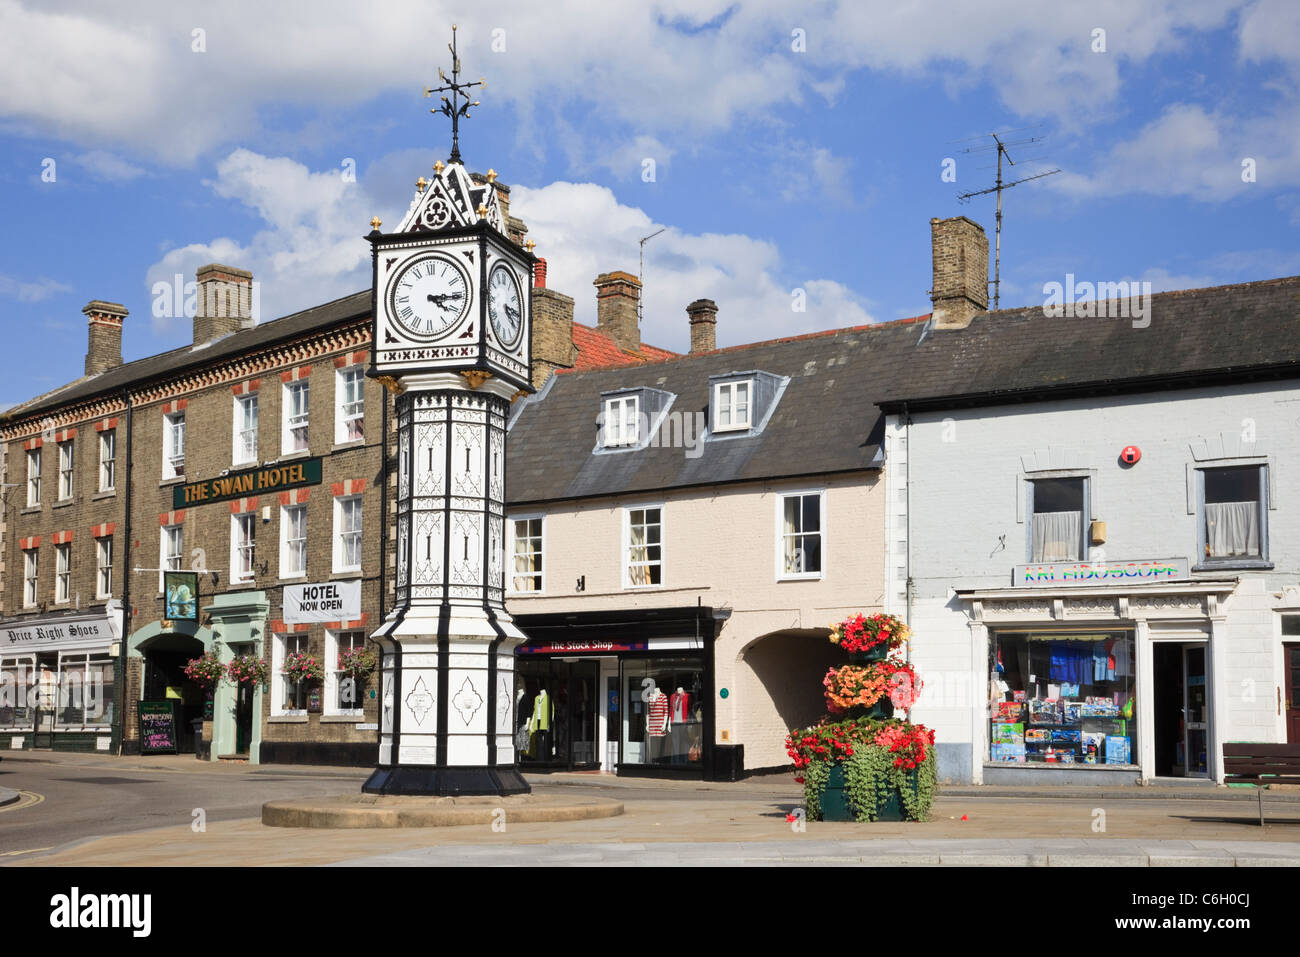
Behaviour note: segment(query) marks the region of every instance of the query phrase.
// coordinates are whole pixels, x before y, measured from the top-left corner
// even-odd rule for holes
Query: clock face
[[[414,261],[402,268],[390,287],[390,313],[399,325],[412,335],[429,338],[437,338],[453,328],[466,314],[470,305],[469,283],[467,276],[455,262],[441,256],[428,256]]]
[[[512,347],[518,342],[522,329],[522,314],[521,297],[519,284],[512,270],[501,262],[492,267],[489,279],[488,308],[492,329],[504,347]]]

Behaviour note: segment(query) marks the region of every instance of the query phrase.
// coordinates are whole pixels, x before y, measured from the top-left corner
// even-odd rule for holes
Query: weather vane
[[[437,69],[440,79],[444,85],[437,88],[427,87],[423,95],[427,98],[436,93],[441,95],[441,106],[430,109],[430,113],[440,113],[450,118],[452,123],[453,142],[449,163],[462,164],[458,143],[458,122],[460,117],[469,118],[469,107],[480,105],[478,100],[470,101],[467,91],[473,87],[486,88],[482,77],[476,82],[462,83],[459,79],[461,64],[457,53],[456,40],[457,26],[452,24],[453,39],[448,48],[452,55],[452,79],[448,79],[441,68]],[[452,94],[450,99],[445,95],[448,91]]]

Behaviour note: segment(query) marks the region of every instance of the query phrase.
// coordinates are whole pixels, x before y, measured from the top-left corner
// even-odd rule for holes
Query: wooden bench
[[[1264,788],[1271,784],[1300,784],[1300,745],[1279,743],[1250,743],[1235,742],[1223,744],[1225,783],[1249,783],[1256,787],[1259,800],[1259,825],[1264,826],[1262,795]]]

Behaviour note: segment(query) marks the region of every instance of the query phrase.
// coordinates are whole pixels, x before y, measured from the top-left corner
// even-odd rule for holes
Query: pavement
[[[1258,827],[1255,791],[1212,787],[1084,788],[999,788],[997,793],[966,787],[941,788],[928,823],[805,823],[799,816],[801,788],[787,776],[756,777],[732,784],[562,774],[527,776],[538,794],[615,799],[625,807],[623,816],[576,822],[530,823],[495,814],[491,824],[384,830],[327,830],[263,826],[259,819],[208,820],[205,830],[179,825],[83,839],[47,850],[0,857],[3,866],[99,866],[560,865],[846,865],[1249,866],[1300,866],[1300,792],[1270,792],[1263,797],[1267,827]],[[55,761],[71,768],[122,771],[186,771],[215,784],[224,777],[272,775],[276,779],[303,779],[303,788],[325,784],[304,779],[332,776],[348,789],[365,769],[207,764],[186,756],[134,758],[42,753],[6,762],[6,771],[19,771],[23,761]],[[48,804],[0,811],[9,824],[52,811]]]

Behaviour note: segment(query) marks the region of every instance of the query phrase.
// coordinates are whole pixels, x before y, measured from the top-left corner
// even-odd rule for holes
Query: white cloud
[[[48,299],[55,295],[72,291],[72,287],[56,280],[45,277],[32,281],[22,281],[9,276],[0,275],[0,296],[12,297],[21,302],[33,303]]]
[[[685,305],[698,298],[712,298],[719,304],[718,343],[723,346],[871,322],[873,318],[852,291],[840,283],[824,278],[793,274],[784,268],[776,244],[739,234],[692,234],[671,226],[646,244],[643,342],[682,352],[690,347]],[[660,228],[642,209],[621,204],[609,188],[589,183],[557,182],[541,188],[513,187],[511,210],[529,225],[529,236],[538,243],[536,253],[548,260],[548,285],[574,298],[576,320],[592,326],[596,323],[594,280],[598,274],[619,269],[637,274],[638,240]],[[806,311],[794,312],[792,293],[798,287],[806,292]]]
[[[587,0],[506,0],[475,16],[453,18],[449,4],[414,0],[388,0],[380,8],[344,0],[318,0],[306,16],[298,6],[238,0],[203,9],[126,0],[108,6],[88,0],[68,0],[54,11],[17,0],[0,0],[0,116],[27,129],[97,146],[110,143],[183,164],[211,150],[266,131],[260,111],[269,106],[338,112],[390,91],[415,91],[428,82],[452,19],[458,19],[460,50],[468,72],[490,74],[484,104],[515,106],[526,138],[551,127],[564,108],[580,104],[584,115],[605,126],[598,148],[614,157],[646,137],[677,150],[707,134],[727,134],[741,118],[779,124],[810,95],[834,100],[850,71],[869,69],[936,79],[955,89],[988,82],[1008,108],[1024,115],[1051,116],[1070,126],[1119,100],[1124,66],[1179,49],[1188,33],[1221,27],[1242,0],[1095,0],[1088,4],[1026,4],[1021,0],[949,5],[939,16],[930,4],[869,4],[845,0],[793,11],[785,0],[593,5]],[[1283,3],[1249,7],[1240,36],[1243,56],[1283,57],[1286,47],[1266,27]],[[1107,53],[1091,52],[1091,32],[1097,25],[1107,29]],[[806,30],[807,52],[791,51],[791,29]],[[205,30],[205,52],[193,52],[192,31]]]
[[[112,153],[102,150],[93,150],[72,157],[73,162],[82,168],[94,179],[111,182],[127,182],[137,178],[146,172],[142,167],[135,165]]]

